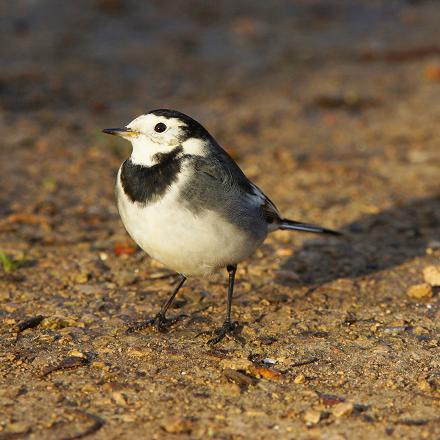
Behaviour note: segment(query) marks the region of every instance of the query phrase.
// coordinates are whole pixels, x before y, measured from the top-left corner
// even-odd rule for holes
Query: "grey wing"
[[[304,223],[282,218],[276,206],[260,189],[247,178],[238,166],[222,149],[221,151],[208,157],[192,156],[194,168],[196,170],[194,182],[194,197],[191,204],[192,208],[204,206],[217,211],[239,226],[258,235],[279,229],[283,229],[337,235],[342,235],[338,232],[317,225]]]
[[[190,160],[195,171],[194,177],[190,179],[183,193],[183,197],[188,203],[188,207],[193,210],[198,209],[212,209],[226,216],[241,226],[272,229],[271,224],[279,222],[279,213],[275,206],[256,185],[249,181],[241,170],[229,156],[223,157],[209,156],[211,157],[192,156]]]

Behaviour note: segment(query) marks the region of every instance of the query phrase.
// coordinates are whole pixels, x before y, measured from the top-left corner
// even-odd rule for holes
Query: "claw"
[[[167,331],[169,327],[188,316],[189,315],[182,314],[170,319],[165,317],[163,314],[159,313],[153,317],[148,319],[134,324],[127,329],[127,333],[131,333],[142,330],[150,326],[154,326],[157,331],[163,333]]]
[[[229,334],[234,337],[234,339],[244,345],[245,341],[244,338],[239,335],[242,329],[242,325],[241,325],[236,321],[232,322],[228,321],[225,321],[222,327],[215,329],[213,333],[217,335],[208,341],[208,345],[214,345],[218,343],[223,340],[225,336]]]
[[[161,316],[157,315],[154,323],[157,331],[162,333],[166,332],[169,328],[170,327],[179,321],[189,316],[185,314],[181,314],[173,318],[166,318],[165,316]]]

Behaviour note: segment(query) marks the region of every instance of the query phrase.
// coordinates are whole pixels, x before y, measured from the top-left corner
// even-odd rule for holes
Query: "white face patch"
[[[178,146],[185,135],[186,123],[177,118],[168,118],[151,114],[146,114],[138,117],[129,123],[127,127],[133,131],[128,138],[132,143],[133,149],[131,159],[133,163],[141,165],[150,166],[155,163],[154,156],[158,153],[168,153]]]

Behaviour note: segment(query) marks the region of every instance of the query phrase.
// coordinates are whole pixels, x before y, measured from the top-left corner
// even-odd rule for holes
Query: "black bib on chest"
[[[161,198],[176,180],[181,169],[181,164],[183,157],[178,155],[183,151],[182,147],[178,147],[168,153],[157,153],[155,156],[158,162],[154,165],[148,166],[133,164],[129,158],[123,163],[120,175],[123,191],[132,202],[147,203]]]

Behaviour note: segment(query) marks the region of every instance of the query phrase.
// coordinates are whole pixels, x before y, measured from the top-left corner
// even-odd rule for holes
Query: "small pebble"
[[[286,257],[293,255],[293,249],[289,248],[281,248],[276,251],[277,256]]]
[[[94,385],[90,383],[86,383],[81,389],[82,392],[87,393],[94,393],[98,391],[98,388]]]
[[[431,385],[426,379],[421,379],[418,383],[418,388],[422,391],[427,392],[431,392],[433,387]]]
[[[264,367],[250,367],[249,369],[251,373],[268,380],[278,380],[282,379],[282,374],[278,371],[270,368]]]
[[[431,286],[436,287],[440,286],[440,266],[433,266],[433,265],[425,268],[423,272],[425,282]]]
[[[82,358],[87,359],[87,355],[81,352],[76,349],[72,349],[68,354],[70,356]]]
[[[429,330],[421,326],[415,326],[413,330],[413,334],[417,335],[415,336],[427,335],[429,334]]]
[[[306,380],[305,375],[302,373],[298,374],[294,379],[294,383],[297,384],[303,384]]]
[[[76,283],[83,284],[87,283],[90,277],[90,275],[88,272],[84,272],[84,271],[79,273],[74,276],[74,280]]]
[[[101,369],[105,369],[106,367],[105,363],[100,361],[93,361],[91,364],[92,367],[94,368]]]
[[[125,397],[120,391],[113,391],[111,396],[113,400],[117,405],[122,406],[126,406],[127,404]]]
[[[303,418],[304,422],[309,425],[313,425],[319,423],[319,422],[321,419],[322,414],[320,411],[314,410],[308,410],[304,413]]]
[[[430,285],[425,283],[421,283],[423,284],[414,285],[410,287],[407,291],[407,295],[412,298],[415,299],[419,299],[430,298],[432,295],[432,289]]]
[[[349,415],[353,412],[354,408],[354,407],[353,403],[349,402],[342,402],[338,404],[337,404],[332,408],[332,412],[336,417],[340,417],[344,416]]]

